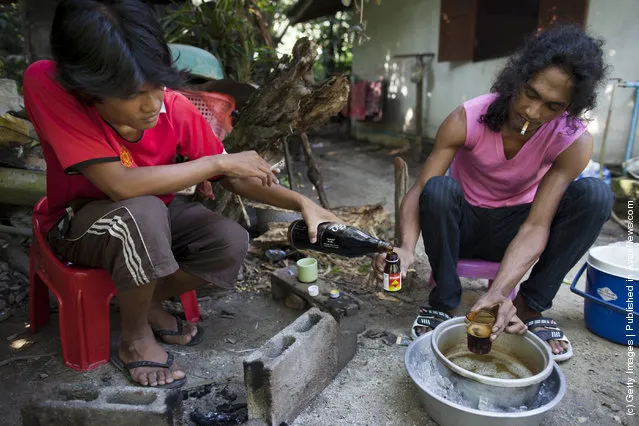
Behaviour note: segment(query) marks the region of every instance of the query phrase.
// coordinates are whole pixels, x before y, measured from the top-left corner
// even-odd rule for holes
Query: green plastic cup
[[[297,261],[297,271],[298,269],[297,277],[300,282],[307,283],[315,282],[318,278],[318,264],[316,259],[308,257],[309,258],[304,258]]]

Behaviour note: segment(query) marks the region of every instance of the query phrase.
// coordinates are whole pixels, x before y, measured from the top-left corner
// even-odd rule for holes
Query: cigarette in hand
[[[272,171],[276,171],[277,170],[279,172],[285,164],[285,160],[283,159],[271,166],[270,170]]]
[[[529,123],[530,122],[526,121],[522,128],[521,133],[521,135],[524,135],[526,131],[529,124]]]

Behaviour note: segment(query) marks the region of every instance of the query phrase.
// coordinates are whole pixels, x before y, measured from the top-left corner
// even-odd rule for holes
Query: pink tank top
[[[493,132],[485,125],[479,122],[480,116],[486,112],[489,105],[496,98],[497,94],[488,94],[471,99],[463,104],[466,114],[466,140],[464,145],[457,153],[451,165],[451,176],[461,184],[466,200],[472,205],[485,208],[496,208],[531,203],[541,180],[559,154],[563,151],[585,131],[585,125],[580,122],[578,128],[575,132],[568,126],[566,114],[546,123],[525,143],[516,156],[509,160],[505,157],[502,137],[500,132]]]

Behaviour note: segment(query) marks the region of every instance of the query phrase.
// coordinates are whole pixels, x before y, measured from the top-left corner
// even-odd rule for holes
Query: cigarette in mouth
[[[530,122],[526,121],[521,130],[521,135],[524,135],[526,131],[529,124],[529,123]]]

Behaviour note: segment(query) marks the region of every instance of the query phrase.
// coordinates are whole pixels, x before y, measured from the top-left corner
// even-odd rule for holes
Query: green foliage
[[[278,176],[278,180],[280,185],[290,189],[291,187],[288,176],[284,175],[285,176]]]
[[[275,44],[287,22],[286,11],[298,0],[214,0],[198,5],[182,3],[161,20],[169,43],[182,43],[202,48],[214,54],[222,63],[226,76],[241,81],[252,81],[261,84],[277,60],[275,49],[268,46],[259,26],[260,22]],[[314,69],[316,78],[320,81],[330,74],[346,72],[350,72],[352,61],[352,28],[349,23],[353,16],[351,12],[339,12],[336,17],[322,18],[312,22],[297,25],[295,29],[300,32],[300,37],[307,36],[316,42],[321,51]]]
[[[314,68],[315,75],[317,79],[321,80],[332,74],[345,73],[350,73],[352,66],[352,28],[350,24],[352,17],[352,12],[340,12],[334,17],[326,18],[322,18],[309,22],[298,25],[298,29],[303,35],[308,37],[315,41],[320,49],[320,54]]]
[[[358,271],[359,273],[363,274],[367,274],[371,272],[372,268],[371,264],[369,263],[362,263],[364,264],[360,264]]]
[[[0,38],[0,78],[7,78],[16,80],[21,89],[22,76],[26,66],[26,60],[24,56],[24,40],[19,6],[16,4],[0,5],[0,34],[3,34]]]
[[[161,21],[165,30],[168,43],[186,44],[202,48],[214,54],[222,63],[226,76],[241,81],[259,80],[255,75],[257,69],[264,63],[271,64],[275,59],[274,50],[268,47],[255,21],[255,12],[268,12],[275,9],[277,1],[257,0],[217,0],[197,5],[187,3],[168,15]]]

